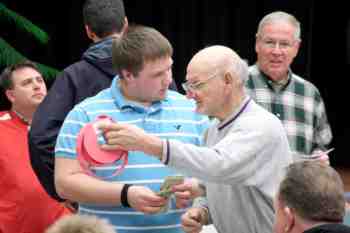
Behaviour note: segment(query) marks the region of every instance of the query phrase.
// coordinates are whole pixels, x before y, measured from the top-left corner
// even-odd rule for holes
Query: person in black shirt
[[[311,161],[295,162],[289,166],[285,177],[280,184],[279,190],[275,198],[274,204],[276,213],[274,227],[274,233],[333,233],[350,233],[350,227],[342,224],[345,213],[345,202],[343,184],[339,174],[331,167],[320,162]]]

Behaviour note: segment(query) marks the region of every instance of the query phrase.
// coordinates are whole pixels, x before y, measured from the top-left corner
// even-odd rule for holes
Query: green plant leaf
[[[24,56],[15,49],[10,45],[2,38],[0,36],[0,62],[1,66],[7,67],[7,66],[18,63],[25,60],[31,60]],[[37,65],[42,74],[46,81],[53,81],[60,71],[56,69],[40,63],[36,62],[35,62]]]
[[[42,44],[47,44],[49,40],[49,38],[48,34],[30,21],[24,17],[9,9],[2,3],[0,1],[0,22],[3,22],[8,24],[9,25],[14,24],[14,26],[20,30],[21,30],[32,36]]]

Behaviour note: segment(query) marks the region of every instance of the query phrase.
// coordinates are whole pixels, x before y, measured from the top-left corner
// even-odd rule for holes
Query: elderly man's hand
[[[144,130],[134,125],[122,123],[102,122],[97,127],[104,132],[104,137],[107,143],[101,146],[102,148],[108,150],[115,150],[120,149],[129,151],[130,150],[142,150],[141,146],[147,135]]]
[[[311,156],[317,160],[318,161],[326,165],[330,165],[330,163],[328,153],[330,152],[320,150],[316,150],[316,152],[315,150]]]
[[[172,186],[172,191],[174,192],[176,199],[176,207],[179,208],[183,208],[187,207],[189,202],[193,199],[200,196],[203,196],[205,191],[199,186],[199,183],[197,179],[193,178],[187,178],[183,183]]]
[[[202,229],[203,225],[205,225],[208,221],[208,214],[206,209],[204,208],[194,207],[189,209],[188,209],[186,213],[182,215],[181,219],[183,228],[186,233],[199,233]]]

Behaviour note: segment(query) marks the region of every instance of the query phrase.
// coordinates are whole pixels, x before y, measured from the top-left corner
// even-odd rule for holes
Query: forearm
[[[121,191],[123,184],[104,181],[98,179],[94,177],[89,176],[82,171],[79,164],[76,160],[72,159],[64,158],[56,158],[55,163],[55,181],[56,189],[59,195],[63,198],[76,202],[96,203],[103,204],[110,204],[115,205],[120,204],[120,197]]]
[[[163,150],[163,141],[159,138],[155,136],[152,135],[148,135],[142,139],[144,140],[139,144],[141,148],[139,149],[142,151],[147,154],[149,154],[161,160],[162,160]]]
[[[102,181],[82,173],[78,173],[62,178],[56,178],[56,188],[59,195],[63,198],[76,202],[99,204],[120,205],[120,198],[121,190],[124,184],[111,182]]]

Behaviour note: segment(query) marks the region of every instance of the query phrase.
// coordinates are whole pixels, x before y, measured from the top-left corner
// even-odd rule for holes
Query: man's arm
[[[280,123],[274,118],[270,118],[265,120],[264,124],[258,121],[246,123],[224,137],[214,147],[200,147],[175,140],[162,140],[156,136],[145,133],[143,130],[133,125],[118,123],[106,123],[100,125],[100,129],[104,131],[107,144],[100,146],[104,149],[109,150],[118,149],[142,151],[159,159],[165,164],[175,168],[179,171],[183,171],[192,176],[208,181],[222,183],[246,182],[251,183],[261,179],[255,179],[257,171],[262,167],[270,167],[274,156],[279,153],[284,154],[284,160],[290,159],[288,143],[284,133],[284,129]],[[267,169],[262,171],[262,175],[268,178],[273,171]]]
[[[77,202],[96,204],[116,205],[121,205],[121,201],[122,191],[125,184],[113,182],[104,181],[88,175],[83,172],[77,160],[61,157],[57,157],[55,160],[55,181],[57,192],[62,198]],[[129,205],[133,208],[139,211],[150,214],[159,212],[162,206],[166,204],[167,200],[164,198],[159,196],[148,187],[132,185],[128,190],[126,194]]]
[[[322,150],[320,151],[325,151],[327,147],[330,143],[332,139],[332,135],[331,128],[329,124],[328,120],[324,103],[321,97],[319,97],[318,103],[316,107],[315,114],[315,125],[313,131],[314,129],[314,141],[316,145],[313,149],[313,151]]]

